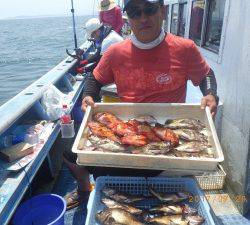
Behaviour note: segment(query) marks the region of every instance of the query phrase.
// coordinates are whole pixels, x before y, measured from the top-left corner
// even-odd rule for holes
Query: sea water
[[[71,17],[52,17],[48,18],[34,18],[18,19],[0,20],[0,106],[42,76],[65,58],[67,57],[64,49],[74,50],[74,45],[72,23]],[[78,42],[80,46],[84,41],[84,24],[91,16],[84,16],[80,17],[76,17],[76,27]]]

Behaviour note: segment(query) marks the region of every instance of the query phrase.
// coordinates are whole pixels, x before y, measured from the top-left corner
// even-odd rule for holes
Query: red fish
[[[121,143],[124,144],[128,145],[139,146],[137,147],[143,146],[147,144],[147,138],[145,136],[141,135],[128,135],[121,138]]]
[[[163,127],[154,127],[153,130],[155,132],[156,136],[160,138],[161,140],[166,141],[170,141],[173,146],[177,146],[179,143],[179,139],[177,135],[171,130]]]
[[[116,142],[121,143],[120,139],[108,128],[102,125],[101,123],[97,122],[90,122],[89,121],[88,126],[93,134],[99,137],[103,138],[107,138],[111,140]]]

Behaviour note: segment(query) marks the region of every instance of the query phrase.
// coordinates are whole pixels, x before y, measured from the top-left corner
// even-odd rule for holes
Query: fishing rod
[[[71,5],[72,9],[71,7],[72,18],[73,26],[74,40],[75,49],[77,49],[77,44],[76,31],[75,20],[74,13],[74,9],[73,0],[71,0]]]

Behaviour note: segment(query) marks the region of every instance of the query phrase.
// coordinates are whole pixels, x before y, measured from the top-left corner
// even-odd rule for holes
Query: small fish
[[[174,132],[174,133],[179,136],[180,139],[187,141],[194,141],[203,142],[207,142],[208,140],[206,136],[199,132],[196,131],[198,130],[184,129],[177,129],[172,131]]]
[[[177,135],[171,130],[167,128],[159,126],[155,127],[153,129],[154,133],[155,131],[156,136],[160,138],[160,139],[164,141],[171,142],[171,143],[173,146],[177,146],[179,143],[179,139]]]
[[[187,199],[190,195],[190,193],[184,192],[168,193],[157,192],[151,187],[149,187],[149,192],[158,199],[162,202],[169,203],[175,203],[183,201]]]
[[[184,215],[189,215],[189,216],[193,215],[197,215],[198,214],[198,210],[197,209],[190,206],[186,204],[185,203],[182,207],[182,211]]]
[[[198,215],[189,215],[191,216],[186,216],[185,218],[189,223],[187,224],[192,225],[200,225],[204,223],[205,221],[205,220],[202,216]]]
[[[109,208],[117,208],[122,209],[132,214],[141,214],[142,212],[142,210],[129,205],[124,205],[126,204],[119,203],[111,199],[106,198],[102,198],[102,203],[103,203]]]
[[[106,187],[102,189],[102,193],[107,197],[111,199],[120,203],[130,204],[139,201],[143,200],[146,198],[143,196],[136,195],[124,194],[114,189]]]
[[[152,125],[157,123],[157,119],[154,117],[150,115],[146,116],[139,116],[132,119],[132,120],[136,120],[143,123],[145,122]]]
[[[210,146],[206,143],[202,142],[192,141],[194,142],[188,142],[178,146],[179,147],[175,147],[176,150],[182,152],[195,153],[199,153],[203,151],[204,151],[208,150],[206,149],[212,146]]]
[[[151,224],[160,225],[188,225],[189,223],[189,221],[183,218],[182,215],[165,215],[163,216],[158,216],[150,218],[151,217],[146,218],[145,221]]]
[[[143,225],[136,217],[132,215],[128,212],[124,210],[120,209],[106,209],[102,211],[101,211],[96,214],[96,220],[100,223],[104,225]]]
[[[137,148],[130,151],[134,154],[139,154],[156,155],[165,155],[170,151],[173,149],[173,148],[170,142],[166,142],[163,141],[159,142],[152,142],[142,147]]]
[[[93,134],[99,137],[103,138],[107,138],[113,141],[120,143],[120,141],[119,137],[116,136],[111,130],[100,123],[98,122],[97,122],[92,121],[88,123],[88,126]]]
[[[135,130],[137,134],[145,136],[150,142],[157,142],[162,140],[158,137],[156,135],[153,130],[153,129],[148,123],[144,122],[140,122],[136,120],[130,120],[126,123],[130,126]]]
[[[208,139],[209,136],[212,136],[211,130],[210,132],[209,130],[205,128],[199,131],[199,133],[200,133],[206,137]]]
[[[166,120],[165,125],[165,127],[172,129],[186,129],[203,130],[201,129],[205,128],[205,124],[198,120],[199,119],[194,119],[188,118],[190,119],[170,119]]]
[[[164,213],[164,215],[178,215],[182,214],[183,208],[181,206],[175,205],[167,205],[163,204],[165,205],[160,205],[153,208],[150,208],[149,211],[151,213]]]
[[[126,145],[139,146],[137,147],[144,146],[146,145],[148,141],[146,137],[142,135],[127,135],[123,137],[121,137],[121,143]]]
[[[106,138],[100,138],[94,135],[90,135],[89,139],[88,139],[95,148],[95,151],[97,149],[107,152],[125,152],[128,150],[125,147],[118,143]]]

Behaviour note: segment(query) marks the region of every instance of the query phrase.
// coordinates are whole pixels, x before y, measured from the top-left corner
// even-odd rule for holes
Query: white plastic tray
[[[223,161],[224,157],[222,151],[216,132],[212,118],[209,109],[201,110],[200,105],[196,104],[179,104],[157,103],[98,103],[95,108],[88,107],[73,146],[72,151],[78,155],[78,164],[88,166],[112,167],[161,170],[174,169],[183,170],[187,169],[192,170],[207,171],[211,171],[216,169],[218,163]],[[118,117],[124,120],[138,116],[153,115],[159,123],[164,123],[166,119],[177,118],[195,118],[205,123],[207,130],[211,131],[211,136],[209,136],[209,142],[215,150],[215,157],[213,158],[178,157],[158,155],[159,156],[145,155],[138,155],[122,153],[114,153],[94,151],[79,150],[78,147],[81,139],[87,126],[88,122],[92,120],[92,115],[97,112],[110,112],[114,114]]]

